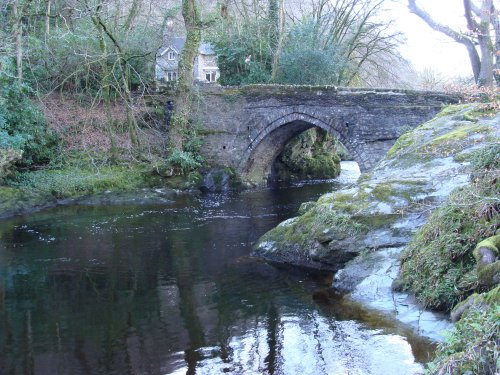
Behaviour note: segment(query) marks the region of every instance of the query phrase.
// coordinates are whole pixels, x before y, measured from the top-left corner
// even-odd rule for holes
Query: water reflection
[[[370,324],[349,320],[360,319],[359,308],[340,308],[340,300],[321,305],[312,298],[313,291],[328,284],[323,275],[277,269],[247,256],[254,241],[268,229],[294,214],[300,202],[317,198],[320,194],[332,188],[331,183],[297,188],[258,191],[232,195],[184,196],[171,203],[149,203],[145,205],[78,206],[64,207],[0,223],[0,374],[212,374],[216,373],[249,374],[359,374],[414,373],[419,366],[413,363],[411,348],[404,336],[412,336],[391,323]],[[410,337],[414,350],[418,345],[429,348],[425,341]]]

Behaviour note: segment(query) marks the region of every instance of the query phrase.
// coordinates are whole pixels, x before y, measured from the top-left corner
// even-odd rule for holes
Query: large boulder
[[[254,247],[253,255],[276,262],[336,270],[342,268],[346,262],[362,252],[403,246],[407,243],[418,228],[423,225],[430,212],[444,201],[453,189],[468,183],[470,174],[468,157],[473,151],[486,146],[490,142],[498,140],[500,132],[500,116],[480,118],[473,116],[480,110],[475,105],[449,106],[432,120],[403,135],[372,171],[361,176],[356,186],[324,195],[315,204],[309,203],[302,208],[302,215],[286,221],[264,235]]]

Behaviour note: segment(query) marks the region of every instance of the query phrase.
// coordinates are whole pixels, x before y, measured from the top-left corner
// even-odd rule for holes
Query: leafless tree
[[[473,73],[476,83],[480,86],[492,86],[496,80],[496,84],[500,86],[500,9],[496,9],[493,0],[481,0],[480,6],[471,0],[463,0],[464,12],[468,30],[466,33],[455,30],[448,26],[435,21],[434,18],[413,0],[408,0],[408,5],[411,12],[415,14],[427,23],[431,28],[444,34],[466,47],[468,53]]]

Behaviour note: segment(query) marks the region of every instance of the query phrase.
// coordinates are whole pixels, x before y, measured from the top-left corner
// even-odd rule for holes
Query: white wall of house
[[[173,81],[177,80],[178,74],[178,64],[180,55],[174,50],[167,47],[163,49],[156,59],[155,74],[157,81]],[[193,69],[193,77],[196,81],[205,82],[216,82],[220,76],[220,72],[217,64],[215,55],[199,54],[196,59]]]
[[[197,59],[199,63],[195,65],[194,74],[195,79],[202,82],[216,82],[220,76],[220,72],[216,62],[216,58],[214,55],[210,55],[200,54]]]

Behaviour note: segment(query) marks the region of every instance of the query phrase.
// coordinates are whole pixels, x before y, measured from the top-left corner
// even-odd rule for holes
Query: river
[[[417,374],[434,350],[434,345],[390,317],[348,301],[329,288],[332,274],[273,266],[249,256],[252,245],[260,236],[283,220],[295,215],[300,203],[316,199],[322,194],[354,182],[357,176],[352,163],[344,163],[342,176],[338,181],[224,194],[164,196],[162,191],[144,193],[148,199],[141,199],[141,192],[131,201],[120,196],[86,200],[37,213],[0,222],[0,374],[239,374],[381,374]]]

